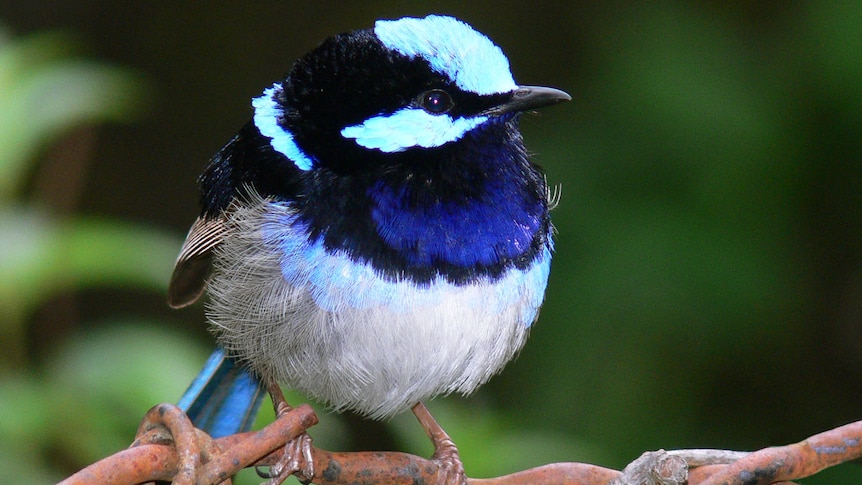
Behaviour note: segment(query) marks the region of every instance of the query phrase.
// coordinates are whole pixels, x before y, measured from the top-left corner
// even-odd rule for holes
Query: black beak
[[[571,100],[571,96],[562,90],[548,87],[536,86],[519,86],[506,101],[498,105],[487,110],[480,114],[491,116],[497,116],[511,112],[518,112],[547,106],[561,102]]]

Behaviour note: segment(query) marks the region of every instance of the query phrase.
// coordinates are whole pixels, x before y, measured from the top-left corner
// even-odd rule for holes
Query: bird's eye
[[[441,114],[445,113],[451,109],[453,105],[453,100],[447,92],[438,89],[434,89],[426,92],[421,95],[419,100],[422,108],[430,114]]]

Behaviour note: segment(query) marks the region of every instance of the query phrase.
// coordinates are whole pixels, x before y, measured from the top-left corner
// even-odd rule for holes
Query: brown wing
[[[211,272],[212,251],[219,245],[226,231],[222,218],[198,218],[191,227],[177,259],[168,290],[168,304],[174,308],[181,308],[189,305],[198,300],[204,291]]]

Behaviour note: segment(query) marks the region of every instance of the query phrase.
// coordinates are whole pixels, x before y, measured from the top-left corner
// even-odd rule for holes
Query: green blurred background
[[[862,2],[555,2],[545,1],[415,2],[117,2],[86,0],[75,2],[4,2],[0,11],[0,483],[49,483],[128,445],[141,416],[155,403],[176,401],[211,349],[201,307],[171,312],[163,301],[172,263],[187,228],[197,213],[196,177],[210,156],[251,116],[250,99],[288,70],[292,61],[332,33],[371,26],[375,19],[446,12],[469,22],[504,48],[519,83],[557,85],[573,94],[574,101],[523,119],[523,133],[552,184],[562,186],[562,201],[553,214],[558,231],[556,256],[543,313],[520,357],[472,397],[438,399],[429,406],[457,442],[471,477],[498,475],[554,461],[582,461],[620,468],[646,450],[694,447],[753,449],[792,442],[862,417]],[[323,423],[311,431],[318,446],[340,450],[393,449],[430,454],[423,432],[408,414],[381,425],[317,408]],[[847,464],[801,483],[862,483],[862,467]],[[251,472],[242,483],[259,481]]]

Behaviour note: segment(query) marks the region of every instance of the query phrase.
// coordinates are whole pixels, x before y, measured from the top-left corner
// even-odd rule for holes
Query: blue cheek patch
[[[301,170],[307,171],[312,168],[313,162],[299,147],[295,142],[292,134],[279,125],[278,121],[283,115],[283,111],[274,98],[281,88],[277,84],[265,90],[262,96],[253,99],[252,104],[255,110],[253,120],[255,125],[262,134],[271,139],[270,144],[274,149],[288,158]]]
[[[511,74],[508,60],[500,48],[484,35],[478,32],[468,25],[452,17],[431,15],[424,18],[405,18],[388,21],[381,20],[375,23],[374,33],[385,46],[408,57],[420,57],[428,61],[433,69],[453,80],[461,89],[482,95],[503,93],[515,90],[516,85]]]
[[[458,140],[466,133],[487,120],[487,116],[479,116],[471,118],[453,118],[445,114],[433,115],[420,108],[404,108],[391,114],[372,117],[359,124],[342,129],[341,134],[344,138],[355,139],[357,144],[366,148],[380,150],[384,152],[398,152],[413,147],[431,148]]]

